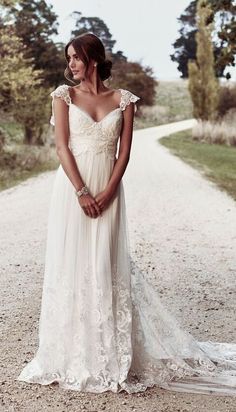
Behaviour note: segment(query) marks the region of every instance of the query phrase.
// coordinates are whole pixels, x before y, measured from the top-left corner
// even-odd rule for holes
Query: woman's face
[[[83,80],[85,77],[86,66],[85,65],[81,59],[80,59],[73,46],[71,44],[68,48],[67,52],[69,69],[70,69],[73,75],[73,79],[76,80]],[[91,70],[88,70],[88,74],[89,72]]]

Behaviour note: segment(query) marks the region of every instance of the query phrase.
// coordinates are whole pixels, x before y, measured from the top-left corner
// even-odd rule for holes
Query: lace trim
[[[53,106],[54,97],[58,97],[65,101],[68,106],[71,104],[71,100],[69,92],[69,86],[65,84],[58,86],[53,92],[49,93],[53,100],[52,101],[52,114],[50,120],[50,124],[54,126],[55,126],[55,120]]]
[[[69,92],[69,86],[65,84],[60,86],[58,86],[53,92],[52,91],[50,95],[54,100],[54,97],[58,97],[65,101],[67,105],[69,105],[71,104],[71,100]]]
[[[68,106],[72,103],[72,101],[69,92],[69,86],[65,84],[58,86],[54,91],[50,93],[50,95],[53,99],[54,101],[54,97],[58,97],[65,101]],[[128,90],[123,89],[119,89],[121,93],[121,98],[119,107],[123,112],[126,108],[131,102],[136,103],[140,98]],[[55,121],[53,107],[53,100],[52,103],[52,114],[50,120],[50,124],[54,125],[55,127]],[[135,103],[134,108],[135,113],[137,110],[137,106]]]
[[[94,154],[105,153],[109,158],[114,159],[116,154],[117,148],[117,141],[112,141],[106,140],[102,141],[96,140],[83,139],[79,138],[81,139],[70,139],[69,143],[69,147],[72,152],[74,156],[78,156],[84,153],[91,152]]]
[[[108,390],[119,393],[122,389],[130,393],[142,391],[157,384],[163,388],[177,390],[183,388],[192,392],[200,393],[214,391],[220,393],[235,393],[235,374],[236,348],[234,344],[203,342],[197,342],[189,335],[179,330],[175,320],[166,313],[152,286],[131,261],[131,286],[127,275],[130,271],[127,266],[127,273],[116,265],[111,268],[112,289],[112,299],[106,299],[108,293],[101,284],[94,285],[92,266],[88,265],[83,276],[84,280],[80,289],[76,292],[73,284],[68,284],[67,277],[62,277],[59,282],[60,290],[57,284],[45,284],[43,291],[44,309],[40,322],[40,341],[42,345],[34,359],[27,364],[16,380],[34,383],[48,384],[57,381],[61,387],[68,389],[100,393]],[[68,343],[64,328],[68,327],[62,298],[69,302],[77,301],[81,307],[80,314],[77,318],[76,327],[79,331],[72,330],[74,352],[67,352]],[[91,320],[91,314],[87,307],[93,285],[95,289],[97,305],[94,309],[94,314],[91,331],[97,331],[97,337],[95,341],[86,341],[86,347],[83,338],[83,325],[88,325]],[[84,375],[84,370],[89,368],[92,356],[96,360],[96,364],[91,364],[94,371]],[[104,333],[110,336],[110,345],[105,347],[102,337]],[[57,341],[52,332],[60,317],[60,327],[57,331]],[[118,369],[111,363],[116,353],[119,373],[113,373]],[[161,347],[165,350],[162,356]],[[68,364],[65,369],[66,359]]]
[[[120,89],[121,93],[121,97],[120,106],[121,110],[124,111],[128,105],[132,102],[134,103],[140,99],[141,98],[132,93],[128,90],[122,89]],[[135,103],[134,108],[135,112],[137,111],[137,107]]]

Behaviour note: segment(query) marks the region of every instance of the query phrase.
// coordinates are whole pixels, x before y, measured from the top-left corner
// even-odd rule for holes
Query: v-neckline
[[[70,105],[74,106],[76,108],[90,119],[93,123],[98,124],[100,123],[111,114],[116,111],[119,110],[121,110],[121,106],[122,92],[120,88],[115,90],[119,90],[121,94],[121,97],[119,107],[115,108],[106,114],[102,119],[98,121],[94,120],[90,114],[83,109],[77,105],[73,103],[71,97],[69,92]]]
[[[77,109],[89,118],[93,123],[98,124],[100,123],[111,114],[117,110],[121,110],[121,108],[119,107],[116,108],[106,114],[101,120],[97,121],[94,120],[89,113],[88,113],[84,110],[80,108],[80,107],[76,105],[72,102],[70,102],[70,105],[74,106]]]

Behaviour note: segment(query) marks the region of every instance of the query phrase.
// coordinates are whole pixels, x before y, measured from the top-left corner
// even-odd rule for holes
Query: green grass
[[[202,172],[205,176],[218,185],[220,189],[227,191],[236,201],[236,147],[205,143],[193,140],[191,136],[191,130],[179,132],[166,137],[161,138],[159,142],[166,147],[170,149],[171,152]]]
[[[13,121],[5,120],[6,121],[1,121],[0,127],[1,126],[10,140],[11,142],[20,143],[23,139],[23,132],[22,128],[18,123]]]
[[[48,146],[28,145],[23,143],[24,135],[24,131],[21,125],[15,121],[10,114],[7,114],[0,111],[0,127],[5,137],[4,145],[2,150],[0,153],[0,190],[3,190],[12,187],[29,178],[37,175],[43,172],[56,169],[59,165],[59,161],[54,146]]]

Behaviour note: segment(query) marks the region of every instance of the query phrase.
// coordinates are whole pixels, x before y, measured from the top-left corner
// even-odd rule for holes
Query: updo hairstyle
[[[111,77],[112,61],[106,58],[105,48],[101,40],[93,33],[88,32],[80,35],[76,37],[69,41],[65,47],[65,57],[67,62],[67,66],[64,73],[66,79],[71,82],[76,83],[77,82],[73,79],[73,75],[69,67],[68,50],[69,46],[72,45],[76,52],[79,58],[82,60],[86,67],[86,74],[88,69],[90,60],[93,59],[97,62],[97,71],[100,78],[103,81]]]

